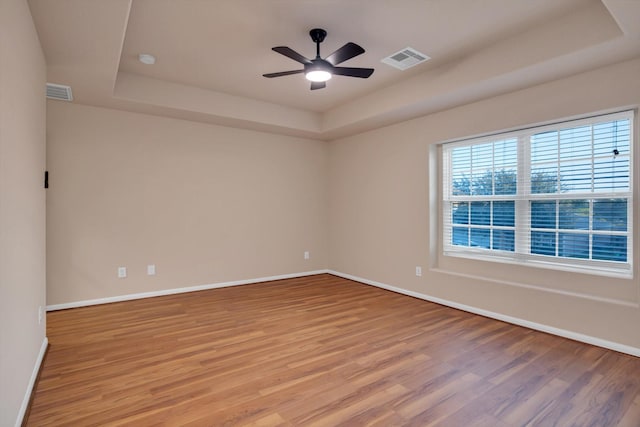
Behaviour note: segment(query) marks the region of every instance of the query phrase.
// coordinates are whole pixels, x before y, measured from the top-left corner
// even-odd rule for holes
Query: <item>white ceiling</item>
[[[640,0],[194,0],[28,0],[47,60],[49,82],[72,85],[74,102],[322,139],[336,138],[517,89],[640,55]],[[316,49],[308,34],[310,28],[325,28],[329,34],[320,49],[323,57],[350,41],[361,45],[367,52],[340,65],[376,68],[369,80],[335,76],[323,90],[311,91],[302,74],[270,79],[262,77],[263,73],[299,69],[302,65],[271,50],[273,46],[285,45],[313,59]],[[383,58],[410,45],[433,59],[403,72],[380,62]],[[137,60],[139,53],[150,53],[157,57],[156,65],[144,65]]]

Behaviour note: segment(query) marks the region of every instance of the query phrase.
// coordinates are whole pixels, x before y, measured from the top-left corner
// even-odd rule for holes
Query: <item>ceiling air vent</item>
[[[405,70],[426,61],[430,59],[430,57],[417,51],[410,47],[408,47],[395,53],[381,60],[384,63],[390,65],[401,70]]]
[[[73,99],[71,88],[70,86],[56,84],[50,83],[46,83],[46,97],[50,99],[60,100],[67,101],[72,101]]]

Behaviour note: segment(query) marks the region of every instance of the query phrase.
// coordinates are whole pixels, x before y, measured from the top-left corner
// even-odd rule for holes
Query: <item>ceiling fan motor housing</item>
[[[307,73],[313,71],[325,71],[332,72],[333,65],[327,61],[323,59],[313,59],[310,64],[304,64],[304,72]]]

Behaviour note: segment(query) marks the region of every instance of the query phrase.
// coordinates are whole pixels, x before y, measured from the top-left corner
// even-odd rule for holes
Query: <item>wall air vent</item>
[[[46,83],[46,97],[50,99],[60,100],[67,101],[72,101],[73,99],[71,88],[70,86],[56,84],[50,83]]]
[[[430,57],[417,51],[410,47],[408,47],[399,51],[381,60],[381,62],[392,66],[401,70],[405,70],[426,61],[430,59]]]

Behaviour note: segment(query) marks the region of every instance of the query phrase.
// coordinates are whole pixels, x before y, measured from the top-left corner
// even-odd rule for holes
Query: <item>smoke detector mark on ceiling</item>
[[[46,97],[50,99],[68,101],[72,101],[73,99],[71,88],[70,86],[56,84],[50,83],[46,83]]]
[[[399,69],[401,70],[405,70],[426,61],[430,59],[430,57],[422,53],[421,53],[410,47],[407,47],[381,60],[381,62]]]
[[[148,65],[154,65],[156,61],[156,57],[154,55],[145,53],[141,53],[140,55],[139,53],[138,60],[142,63]]]

